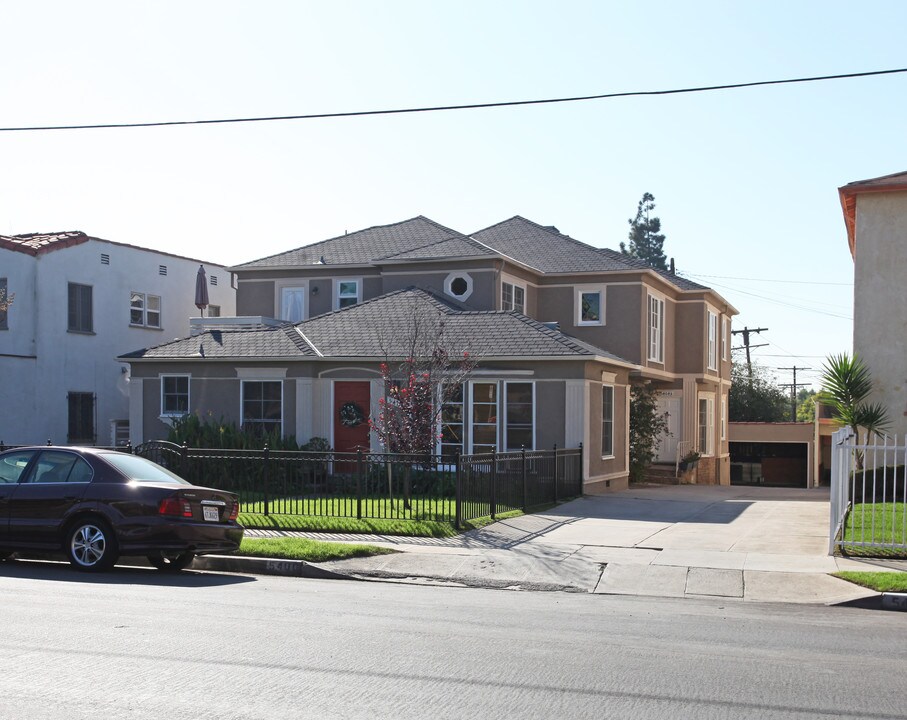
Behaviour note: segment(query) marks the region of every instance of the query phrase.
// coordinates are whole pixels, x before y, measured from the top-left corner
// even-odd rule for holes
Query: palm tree
[[[865,403],[872,390],[872,380],[868,369],[855,354],[852,358],[846,353],[830,356],[823,367],[821,400],[832,406],[835,421],[842,426],[851,426],[855,431],[862,427],[869,434],[882,434],[889,424],[887,409],[880,403]],[[862,468],[862,454],[857,452],[857,468]]]

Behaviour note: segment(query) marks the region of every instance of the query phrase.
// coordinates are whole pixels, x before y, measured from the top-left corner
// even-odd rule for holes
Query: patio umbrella
[[[203,266],[201,264],[197,273],[195,295],[195,305],[202,313],[204,317],[204,310],[208,307],[209,301],[206,273]]]

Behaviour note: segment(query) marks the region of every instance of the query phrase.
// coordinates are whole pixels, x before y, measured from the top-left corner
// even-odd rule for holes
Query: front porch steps
[[[675,465],[664,463],[653,463],[646,471],[643,481],[647,483],[670,485],[680,485],[680,479],[675,476]]]

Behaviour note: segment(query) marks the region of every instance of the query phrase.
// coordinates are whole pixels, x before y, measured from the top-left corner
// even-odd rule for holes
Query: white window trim
[[[473,281],[471,276],[466,272],[452,272],[444,279],[444,292],[448,295],[460,301],[465,301],[470,297],[473,291]],[[461,295],[456,295],[452,290],[452,283],[461,277],[466,283],[467,287],[465,292]]]
[[[275,290],[276,294],[275,307],[277,319],[284,320],[284,306],[284,292],[289,291],[298,290],[302,291],[303,297],[302,320],[308,319],[309,315],[309,307],[308,288],[307,284],[285,284],[283,285],[278,285]]]
[[[699,392],[697,399],[697,439],[698,439],[700,427],[699,416],[699,405],[703,400],[706,401],[706,435],[707,447],[698,449],[702,456],[711,457],[715,455],[714,441],[715,429],[715,394],[712,392]]]
[[[361,277],[342,277],[334,279],[333,306],[333,310],[339,310],[341,297],[340,292],[341,283],[356,283],[356,304],[360,304],[362,301],[362,290],[363,282]]]
[[[727,417],[728,399],[727,395],[722,395],[721,400],[720,434],[720,439],[724,442],[727,438]]]
[[[536,447],[537,423],[536,384],[534,381],[526,380],[515,380],[511,381],[504,381],[503,393],[499,390],[499,412],[502,405],[504,410],[503,425],[503,430],[504,440],[503,444],[499,444],[499,451],[502,446],[504,452],[513,452],[516,450],[508,450],[509,445],[508,430],[509,420],[508,416],[507,393],[507,386],[511,384],[530,384],[532,388],[532,446],[525,448],[528,451],[534,451]]]
[[[467,425],[467,418],[466,414],[467,402],[466,386],[467,382],[463,381],[459,384],[462,386],[461,399],[460,403],[449,402],[443,403],[439,400],[443,395],[443,383],[438,383],[436,390],[438,401],[441,405],[437,413],[435,453],[440,456],[442,452],[442,440],[441,435],[443,428],[443,405],[460,405],[461,409],[461,435],[465,432]],[[463,437],[461,438],[460,446],[460,453],[465,455],[466,449]]]
[[[245,398],[245,387],[246,383],[257,382],[279,382],[280,386],[280,405],[281,409],[280,424],[280,434],[285,436],[285,404],[284,400],[285,386],[284,380],[271,377],[244,377],[240,379],[240,406],[238,415],[240,429],[244,427],[243,411]]]
[[[514,277],[502,274],[501,281],[501,291],[500,308],[505,311],[509,309],[504,307],[504,284],[511,285],[514,289],[519,288],[523,291],[523,308],[519,312],[526,314],[527,289],[527,285],[523,282]],[[510,309],[516,310],[515,307]]]
[[[468,408],[464,408],[468,413],[466,416],[466,422],[468,429],[468,454],[474,454],[475,435],[474,430],[475,424],[473,416],[474,398],[474,389],[476,384],[493,384],[497,386],[496,395],[497,400],[496,405],[496,438],[495,449],[500,452],[501,444],[501,405],[502,399],[501,395],[500,382],[496,381],[491,381],[482,380],[468,382],[469,390],[468,395],[469,401]],[[488,423],[479,423],[479,425],[491,425]]]
[[[665,334],[665,301],[664,297],[648,292],[647,308],[647,320],[648,360],[664,364],[665,358],[664,342]],[[658,321],[657,334],[653,343],[653,332],[655,329],[652,322],[653,314],[653,303],[657,303],[658,311]],[[655,345],[655,351],[653,354],[653,344]]]
[[[574,320],[576,326],[601,326],[605,325],[606,311],[606,286],[602,285],[575,285],[574,300],[575,307]],[[597,321],[586,321],[582,320],[582,294],[598,293],[600,296],[600,319]]]
[[[154,329],[158,330],[162,329],[162,297],[143,292],[133,291],[130,294],[130,304],[129,308],[130,316],[130,320],[129,325],[132,327]],[[141,296],[142,300],[142,322],[138,323],[132,322],[131,314],[133,309],[132,304],[132,296]],[[157,325],[148,324],[149,298],[156,298],[158,302],[158,307],[157,311],[159,321]]]
[[[602,430],[604,427],[604,388],[610,388],[611,392],[611,422],[611,453],[605,454],[603,446],[602,449],[601,459],[614,459],[615,435],[615,401],[616,395],[615,390],[615,386],[609,383],[602,383]]]
[[[160,412],[159,419],[172,419],[184,417],[191,412],[191,389],[192,383],[190,374],[182,373],[168,373],[159,375],[160,383]],[[170,377],[187,378],[187,411],[183,413],[177,412],[166,412],[164,405],[164,379]]]
[[[718,330],[718,315],[710,310],[707,310],[707,322],[706,326],[707,340],[707,369],[712,370],[717,370],[718,350],[718,340],[717,336]]]
[[[728,350],[730,342],[731,330],[731,323],[730,318],[724,318],[724,322],[722,323],[724,330],[722,337],[722,361],[728,361]]]

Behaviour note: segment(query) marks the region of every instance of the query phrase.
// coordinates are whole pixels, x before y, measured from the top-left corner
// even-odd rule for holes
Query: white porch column
[[[695,379],[685,378],[683,381],[683,413],[682,440],[692,442],[691,449],[698,449],[698,391]]]
[[[296,378],[296,439],[298,443],[303,444],[309,441],[314,435],[314,425],[313,378]]]
[[[313,381],[312,424],[313,436],[323,437],[333,444],[332,431],[332,410],[331,406],[332,394],[332,382],[327,379],[318,379]]]
[[[567,380],[566,384],[565,421],[565,447],[574,448],[583,443],[583,478],[589,478],[589,446],[590,434],[589,411],[589,397],[591,382],[586,380]]]
[[[129,384],[129,432],[130,436],[129,441],[134,446],[140,444],[144,441],[144,422],[143,424],[144,411],[143,378],[139,378],[131,377]]]

